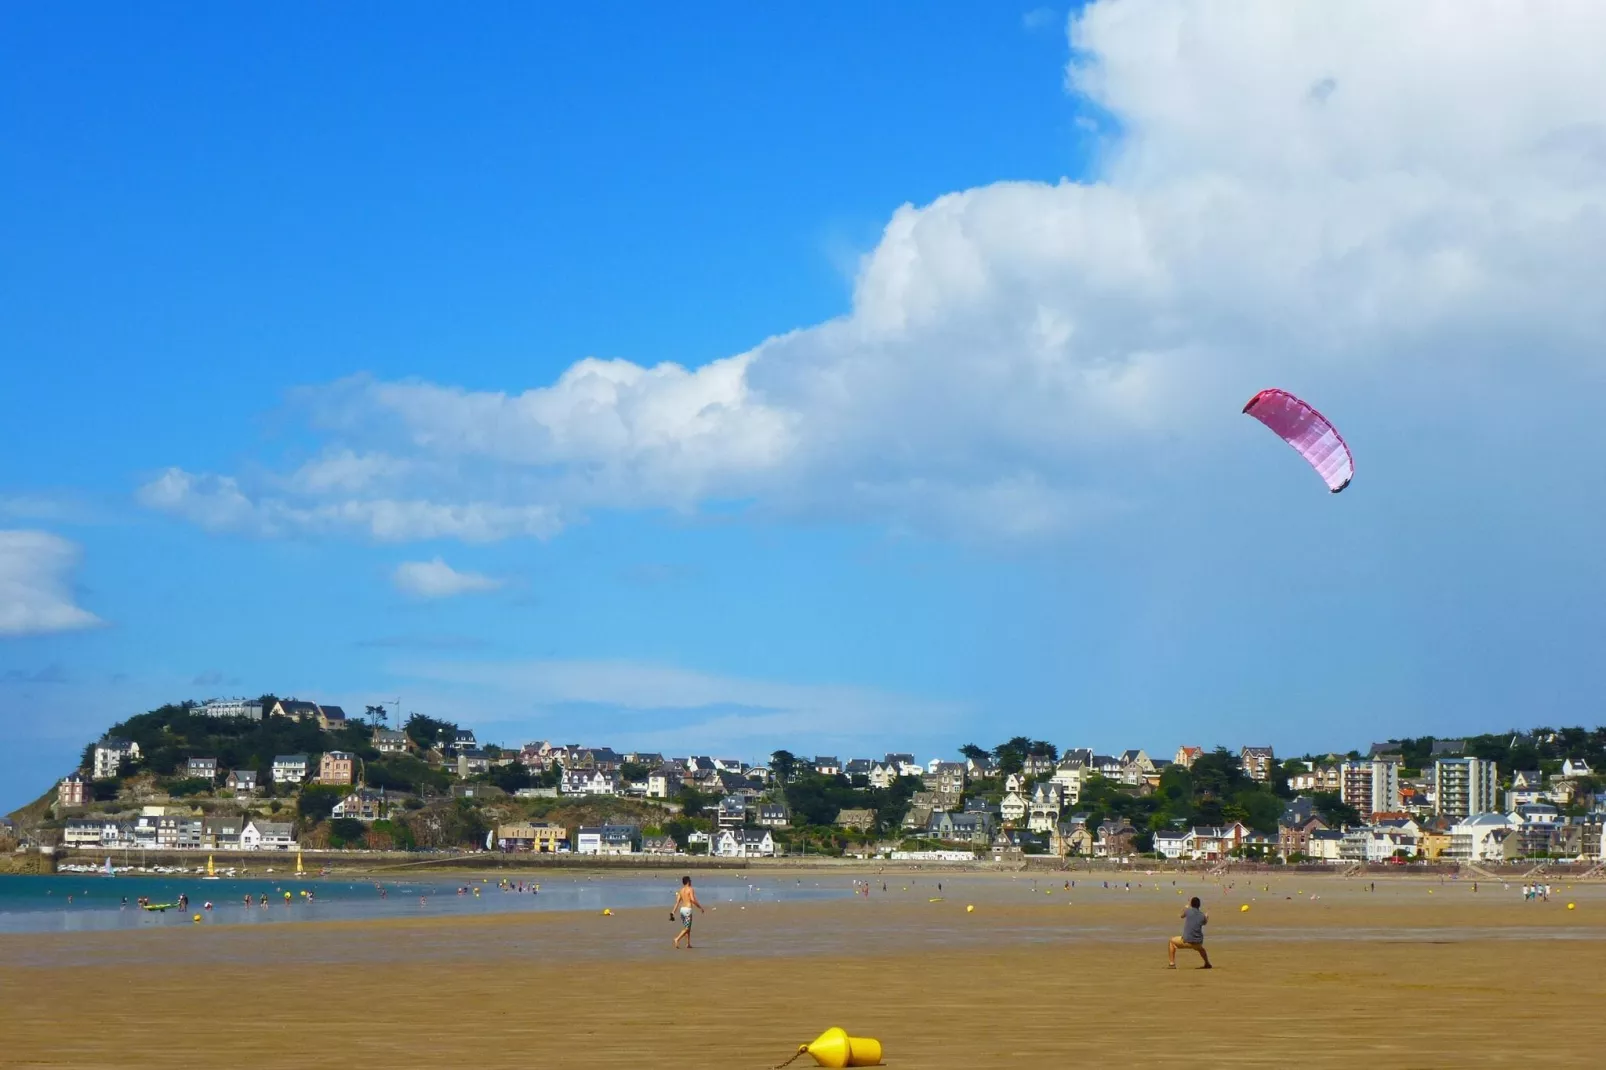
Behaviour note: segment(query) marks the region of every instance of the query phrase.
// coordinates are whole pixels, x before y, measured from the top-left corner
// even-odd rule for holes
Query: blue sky
[[[1069,13],[972,3],[772,8],[715,3],[688,17],[625,4],[602,14],[505,4],[451,16],[428,5],[283,5],[267,13],[157,5],[11,10],[0,16],[0,405],[0,727],[0,807],[32,798],[109,722],[169,699],[272,692],[356,705],[388,699],[516,743],[532,737],[761,756],[774,748],[931,756],[1021,733],[1097,748],[1273,743],[1280,752],[1364,746],[1371,737],[1598,720],[1600,422],[1606,312],[1588,283],[1605,255],[1606,132],[1597,39],[1544,14],[1514,40],[1498,4],[1455,56],[1377,52],[1369,43],[1432,38],[1434,14],[1358,4],[1338,15],[1268,3],[1215,12],[1125,0]],[[1336,498],[1238,407],[1266,384],[1299,390],[1341,424],[1358,454],[1355,486]]]

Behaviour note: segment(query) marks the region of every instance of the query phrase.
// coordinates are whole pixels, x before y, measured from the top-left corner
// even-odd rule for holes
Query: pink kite
[[[1278,389],[1267,389],[1259,392],[1245,405],[1243,412],[1254,417],[1283,439],[1311,465],[1324,480],[1332,493],[1342,492],[1353,479],[1354,463],[1349,448],[1335,427],[1313,407],[1288,392]]]

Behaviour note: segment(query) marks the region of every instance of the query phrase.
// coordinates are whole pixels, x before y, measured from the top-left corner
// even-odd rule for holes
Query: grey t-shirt
[[[1204,939],[1203,929],[1207,919],[1201,910],[1190,906],[1185,911],[1183,917],[1182,936],[1185,941],[1191,943],[1202,943]]]

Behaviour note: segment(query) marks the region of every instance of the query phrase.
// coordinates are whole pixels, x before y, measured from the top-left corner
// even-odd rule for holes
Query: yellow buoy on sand
[[[974,905],[970,903],[966,908],[967,913],[973,913],[975,909]]]
[[[612,916],[611,908],[605,908],[602,912],[602,916]]]
[[[193,916],[192,921],[195,923],[200,923],[202,920],[202,915],[198,913]]]
[[[800,1046],[793,1059],[805,1054],[811,1055],[818,1066],[832,1068],[864,1067],[880,1065],[882,1060],[882,1048],[879,1041],[871,1038],[851,1037],[840,1027],[832,1027],[820,1035],[814,1042]]]
[[[1248,904],[1242,904],[1240,907],[1240,912],[1248,912],[1250,908]]]
[[[1575,903],[1570,902],[1566,905],[1568,910],[1575,910]]]

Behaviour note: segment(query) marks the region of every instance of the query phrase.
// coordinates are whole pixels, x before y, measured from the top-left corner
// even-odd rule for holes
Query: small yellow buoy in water
[[[1566,905],[1568,910],[1575,910],[1575,903],[1570,902]]]
[[[1248,904],[1242,904],[1240,907],[1240,912],[1248,912],[1250,908]]]
[[[612,916],[611,908],[605,908],[602,912],[602,916]]]
[[[198,913],[193,916],[192,921],[195,923],[200,923],[202,920],[202,915]]]
[[[970,903],[966,908],[967,913],[973,913],[975,909],[974,905]]]
[[[799,1047],[797,1055],[810,1054],[818,1066],[830,1068],[862,1067],[880,1065],[882,1060],[882,1050],[880,1042],[872,1038],[850,1037],[840,1027],[832,1027],[824,1032],[813,1042]]]

